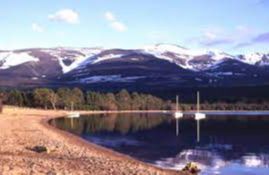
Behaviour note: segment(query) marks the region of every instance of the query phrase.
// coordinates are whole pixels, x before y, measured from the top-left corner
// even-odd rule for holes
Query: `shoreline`
[[[93,175],[105,175],[109,174],[114,175],[128,174],[132,175],[139,174],[178,175],[187,175],[187,173],[171,170],[163,169],[150,164],[135,159],[129,156],[92,143],[64,130],[61,130],[49,124],[50,120],[66,116],[70,111],[56,110],[58,111],[27,108],[21,108],[9,106],[5,106],[2,114],[0,114],[0,126],[1,130],[0,135],[0,172],[3,174],[47,174],[53,175],[66,174],[82,175],[86,174]],[[171,113],[174,111],[76,111],[82,115],[114,113]],[[226,115],[230,113],[234,115],[235,113],[244,115],[248,114],[253,115],[264,113],[265,115],[269,114],[269,111],[202,111],[200,112],[215,114]],[[45,153],[37,153],[27,149],[35,146],[45,146],[50,151]],[[189,111],[187,112],[192,114],[196,111]]]
[[[2,114],[0,114],[0,128],[2,128],[0,135],[0,142],[2,143],[0,147],[0,171],[4,174],[94,174],[100,175],[104,174],[138,174],[181,175],[187,174],[178,171],[162,169],[146,163],[137,160],[127,155],[125,155],[89,142],[77,136],[49,125],[49,120],[65,116],[68,111],[58,111],[24,108],[20,108],[5,106]],[[29,147],[40,146],[45,146],[50,150],[49,153],[37,153],[25,148]],[[109,113],[111,112],[91,111],[79,111],[83,114],[88,114]]]

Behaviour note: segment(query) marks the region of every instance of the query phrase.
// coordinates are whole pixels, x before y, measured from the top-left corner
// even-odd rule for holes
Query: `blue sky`
[[[0,42],[0,49],[12,49],[34,47],[54,47],[59,46],[82,47],[92,47],[99,46],[113,48],[117,47],[128,48],[136,48],[151,44],[162,43],[169,43],[181,45],[188,48],[217,49],[235,53],[239,53],[259,51],[268,52],[269,40],[269,0],[156,0],[50,0],[18,0],[4,1],[2,0],[0,10],[1,37]]]

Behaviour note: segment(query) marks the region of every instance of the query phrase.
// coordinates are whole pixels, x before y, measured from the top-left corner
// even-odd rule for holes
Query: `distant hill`
[[[137,49],[115,49],[93,48],[37,48],[8,51],[0,51],[0,86],[10,88],[31,88],[43,86],[55,88],[64,86],[73,87],[79,87],[85,89],[91,89],[101,91],[116,91],[122,89],[126,89],[130,91],[163,93],[168,94],[182,89],[209,88],[221,88],[265,86],[269,84],[269,53],[257,53],[246,55],[233,55],[220,51],[198,51],[187,49],[181,46],[166,44],[158,44]]]

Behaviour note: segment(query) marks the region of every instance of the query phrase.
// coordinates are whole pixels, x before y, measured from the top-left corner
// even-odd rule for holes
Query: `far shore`
[[[103,111],[95,110],[73,110],[75,111],[57,109],[57,110],[50,109],[46,110],[39,108],[18,107],[12,106],[7,106],[6,104],[5,109],[20,110],[18,109],[29,110],[37,110],[44,111],[61,112],[63,115],[64,116],[70,113],[71,112],[77,112],[83,115],[84,114],[97,114],[116,113],[174,113],[177,111],[175,110],[121,110],[123,111],[119,110],[114,111],[112,110]],[[242,115],[240,114],[254,115],[258,114],[263,115],[269,115],[269,109],[267,110],[200,110],[199,112],[211,115],[227,115]],[[184,114],[194,114],[198,112],[196,110],[192,110],[184,111],[179,110],[179,112],[181,112]]]
[[[208,115],[250,115],[248,116],[255,115],[269,115],[269,110],[200,110],[199,112],[202,113],[204,113]],[[124,111],[74,111],[83,115],[84,114],[98,114],[115,113],[163,113],[172,114],[176,112],[175,110],[128,110]],[[189,111],[181,111],[179,110],[178,112],[181,112],[186,115],[193,115],[198,112],[196,111],[195,110]],[[66,113],[67,114],[72,111],[65,111]]]
[[[141,162],[130,157],[88,142],[74,135],[58,129],[48,124],[48,121],[51,119],[65,116],[69,111],[57,110],[58,111],[13,107],[9,106],[5,106],[2,114],[0,114],[0,126],[1,130],[0,137],[0,172],[3,174],[48,174],[52,175],[57,174],[71,174],[78,175],[82,174],[97,175],[126,175],[149,175],[153,174],[160,175],[188,175],[186,173],[158,168],[146,163]],[[82,114],[114,113],[116,111],[78,111]],[[38,153],[32,150],[36,146],[43,146],[47,148],[47,151],[42,153]],[[122,112],[133,112],[131,111],[119,111]],[[158,112],[156,111],[146,111],[149,112]]]

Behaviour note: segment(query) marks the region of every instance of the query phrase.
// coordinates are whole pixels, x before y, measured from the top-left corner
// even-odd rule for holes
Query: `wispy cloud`
[[[126,31],[127,29],[127,27],[125,26],[126,25],[121,22],[117,21],[113,21],[111,24],[111,27],[117,31],[122,32]]]
[[[269,4],[269,0],[258,0],[258,3],[262,5],[268,5]]]
[[[207,27],[209,28],[202,29],[201,36],[191,38],[190,41],[193,42],[194,42],[205,47],[217,46],[218,45],[229,44],[234,42],[230,35],[226,34],[224,30],[222,28],[214,27]]]
[[[115,21],[116,19],[113,13],[108,11],[108,12],[105,13],[105,18],[109,21]]]
[[[169,38],[169,35],[167,33],[160,31],[153,31],[148,34],[148,38],[154,41],[155,42],[163,42]]]
[[[222,45],[231,45],[231,48],[234,44],[235,45],[234,49],[235,48],[246,46],[250,44],[249,39],[254,36],[255,36],[256,32],[255,30],[249,27],[243,25],[239,25],[230,30],[226,30],[222,28],[214,27],[203,29],[202,32],[201,36],[193,38],[192,37],[192,41],[197,43],[202,46],[207,47],[212,47]]]
[[[31,25],[33,31],[36,32],[40,33],[44,32],[44,31],[43,27],[36,23],[32,23],[32,27]]]
[[[114,14],[111,12],[109,11],[104,14],[105,19],[109,22],[110,26],[115,30],[119,32],[123,32],[127,30],[127,26],[116,18]]]
[[[212,31],[207,31],[207,33],[206,31],[200,39],[199,38],[199,42],[201,45],[208,46],[214,46],[219,45],[232,43],[234,42],[232,38],[229,36],[224,36],[220,34],[216,33]]]
[[[60,10],[54,13],[55,14],[50,14],[48,17],[49,19],[54,21],[65,22],[71,24],[75,24],[79,23],[79,14],[73,10],[71,9],[63,9],[61,10]]]
[[[265,32],[267,33],[262,33],[257,36],[254,38],[253,37],[253,42],[256,43],[269,43],[269,32]]]
[[[269,43],[269,32],[264,32],[266,33],[261,33],[256,35],[256,36],[252,38],[249,41],[245,42],[239,43],[234,47],[237,48],[242,48],[253,45],[263,43]]]
[[[246,42],[238,43],[232,48],[234,49],[238,49],[243,48],[249,46],[253,45],[251,44],[253,43],[248,41]]]

